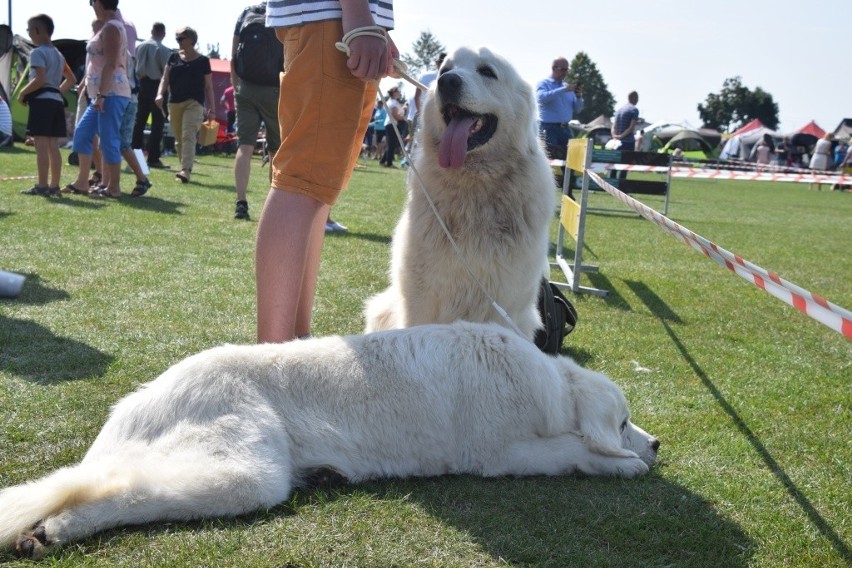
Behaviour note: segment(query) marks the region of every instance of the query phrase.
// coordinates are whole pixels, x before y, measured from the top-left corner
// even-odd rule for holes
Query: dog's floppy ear
[[[576,413],[579,429],[588,448],[592,451],[601,455],[620,457],[639,457],[635,453],[622,447],[621,425],[627,417],[626,403],[620,389],[605,376],[586,371],[583,375],[575,378],[573,391],[575,395]]]

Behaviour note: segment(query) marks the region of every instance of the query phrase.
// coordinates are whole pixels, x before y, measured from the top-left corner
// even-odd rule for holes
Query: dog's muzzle
[[[462,77],[452,72],[448,72],[441,75],[438,80],[438,95],[441,102],[441,111],[446,127],[439,146],[439,164],[443,167],[461,168],[464,164],[466,153],[486,143],[496,132],[498,121],[497,116],[492,114],[478,114],[464,108],[458,104],[464,87]]]

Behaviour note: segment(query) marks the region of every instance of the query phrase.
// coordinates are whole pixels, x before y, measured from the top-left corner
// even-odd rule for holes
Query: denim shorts
[[[120,128],[125,109],[129,102],[129,98],[117,96],[108,96],[104,99],[103,112],[97,111],[91,102],[84,112],[75,129],[73,141],[73,150],[79,154],[92,155],[95,135],[100,138],[100,147],[106,164],[116,164],[121,162],[120,143]]]

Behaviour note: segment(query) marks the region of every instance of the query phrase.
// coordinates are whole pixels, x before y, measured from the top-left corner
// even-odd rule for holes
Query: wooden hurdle
[[[593,148],[593,139],[573,139],[569,142],[566,162],[550,161],[554,167],[566,166],[560,209],[560,221],[558,229],[554,266],[559,267],[567,281],[554,283],[575,293],[583,292],[603,296],[609,294],[606,290],[579,285],[582,272],[597,272],[598,266],[583,264],[583,247],[587,211],[602,211],[627,212],[621,209],[591,208],[587,205],[590,190],[601,190],[588,176],[588,171],[637,171],[654,172],[664,176],[664,180],[639,180],[608,178],[604,181],[627,193],[663,195],[665,199],[664,214],[668,213],[671,172],[671,157],[665,154],[612,150],[597,150]],[[572,261],[565,257],[565,235],[570,235],[576,244]],[[580,188],[581,192],[579,202],[570,196],[577,181],[581,181]]]

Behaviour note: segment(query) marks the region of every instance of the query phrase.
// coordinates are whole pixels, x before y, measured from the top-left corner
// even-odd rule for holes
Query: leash
[[[411,154],[406,148],[402,137],[398,129],[396,121],[391,121],[392,126],[410,170],[414,175],[422,192],[426,199],[428,204],[452,248],[471,279],[488,300],[494,309],[513,330],[520,336],[524,335],[506,311],[487,290],[465,261],[462,252],[442,218],[420,174],[415,165]],[[369,26],[352,30],[343,36],[340,42],[335,43],[336,48],[346,54],[350,55],[349,43],[356,37],[365,36],[375,37],[387,41],[387,33],[385,29],[379,26]],[[429,91],[428,87],[408,74],[406,65],[401,61],[393,59],[393,67],[397,74],[411,84],[424,91]],[[377,91],[377,100],[382,101],[381,93]]]
[[[382,40],[387,44],[387,32],[384,27],[374,25],[354,29],[346,33],[340,41],[335,43],[335,47],[340,51],[350,57],[351,51],[349,45],[353,39],[363,36],[374,37]],[[428,87],[408,74],[406,64],[400,60],[394,59],[392,63],[395,72],[401,77],[413,85],[422,90],[427,91]]]

